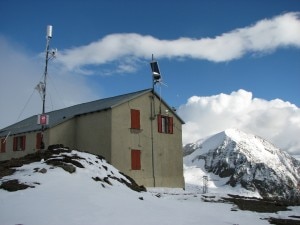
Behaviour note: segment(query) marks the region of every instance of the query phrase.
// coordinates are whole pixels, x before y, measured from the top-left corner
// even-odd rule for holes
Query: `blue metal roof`
[[[147,89],[135,92],[117,96],[98,100],[90,102],[80,104],[58,110],[47,112],[47,115],[49,115],[49,123],[46,128],[50,128],[55,126],[77,116],[84,114],[101,111],[103,110],[110,109],[123,103],[131,100],[139,96],[152,91],[152,89]],[[37,124],[37,114],[7,127],[0,130],[0,137],[6,136],[9,134],[11,135],[40,130],[42,126]],[[179,118],[182,123],[184,122]]]

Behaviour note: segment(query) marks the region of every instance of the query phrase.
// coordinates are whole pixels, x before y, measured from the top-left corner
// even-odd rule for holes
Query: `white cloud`
[[[223,62],[237,59],[248,53],[267,52],[276,50],[277,48],[291,46],[300,47],[300,24],[299,13],[295,13],[291,12],[269,19],[259,21],[254,25],[232,31],[213,38],[202,38],[198,39],[184,38],[180,38],[176,40],[160,40],[154,37],[148,35],[144,36],[139,34],[134,33],[114,34],[108,35],[97,41],[84,46],[63,50],[58,60],[69,70],[77,70],[86,65],[99,65],[114,61],[123,60],[127,58],[133,59],[136,58],[148,58],[154,53],[156,58],[185,57],[199,59],[204,59],[215,62]],[[123,69],[128,70],[128,68]]]
[[[300,141],[299,137],[300,131],[300,109],[296,106],[290,103],[277,99],[269,101],[252,97],[252,93],[244,90],[239,90],[230,94],[222,94],[206,97],[194,96],[188,99],[187,103],[183,105],[178,109],[178,113],[186,122],[183,128],[183,140],[184,144],[190,143],[205,137],[219,132],[229,128],[237,128],[250,133],[256,134],[268,140],[276,146],[286,150],[291,153],[296,154],[300,154]]]
[[[248,53],[267,52],[275,50],[280,47],[300,47],[300,26],[299,13],[287,13],[271,19],[262,20],[251,26],[232,31],[213,38],[203,38],[199,39],[181,38],[174,40],[160,40],[154,37],[132,33],[128,34],[112,34],[88,45],[70,49],[62,50],[56,60],[50,64],[49,71],[50,79],[48,84],[55,83],[55,88],[48,88],[49,92],[48,97],[53,96],[59,98],[63,96],[64,104],[60,103],[52,108],[50,99],[48,99],[48,111],[97,98],[89,86],[84,76],[74,76],[74,73],[81,74],[92,74],[86,66],[91,65],[99,65],[114,62],[118,62],[117,72],[128,71],[135,71],[139,60],[147,58],[154,52],[156,58],[186,57],[221,62],[228,61],[239,58]],[[184,143],[188,143],[223,130],[230,127],[234,127],[257,134],[271,141],[276,145],[293,153],[298,152],[300,155],[300,143],[298,136],[300,132],[300,110],[294,105],[277,99],[269,101],[252,97],[252,93],[242,90],[229,94],[222,94],[206,97],[193,96],[178,111],[186,122],[183,135]],[[41,100],[38,94],[33,92],[35,86],[40,80],[43,74],[44,60],[36,56],[29,55],[23,50],[0,35],[0,96],[1,115],[0,120],[0,128],[15,122],[22,111],[32,92],[33,96],[20,119],[39,113],[41,109]]]
[[[18,46],[4,37],[0,36],[0,92],[0,114],[0,129],[17,121],[41,112],[42,108],[42,102],[38,92],[34,90],[35,86],[41,81],[44,70],[44,59],[39,56],[34,56],[30,55],[20,46]],[[86,77],[78,76],[73,76],[73,73],[63,72],[57,67],[55,60],[50,62],[49,63],[49,75],[47,92],[46,111],[48,111],[79,103],[96,98],[91,89],[86,82]]]

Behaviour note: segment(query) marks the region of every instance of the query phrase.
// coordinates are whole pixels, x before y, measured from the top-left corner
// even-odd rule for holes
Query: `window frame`
[[[42,140],[42,134],[43,133],[39,132],[37,133],[36,134],[36,149],[41,149],[42,143],[41,144]]]
[[[0,141],[1,142],[0,147],[0,153],[5,153],[6,151],[6,138],[1,138]]]
[[[158,132],[161,133],[169,134],[173,134],[174,130],[173,131],[174,122],[173,117],[159,114],[157,117],[158,125]]]
[[[25,151],[26,147],[26,135],[21,135],[23,136],[14,136],[13,141],[13,151]]]

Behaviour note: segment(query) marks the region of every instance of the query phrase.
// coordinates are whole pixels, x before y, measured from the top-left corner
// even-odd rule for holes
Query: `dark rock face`
[[[188,143],[190,144],[186,144],[183,148],[183,156],[186,156],[190,154],[195,151],[195,147],[196,148],[194,143]]]
[[[20,183],[18,180],[14,179],[13,180],[9,180],[4,182],[0,185],[0,189],[3,189],[7,191],[12,192],[20,190],[22,190],[26,189],[30,187],[30,188],[34,188],[34,186],[26,185],[28,184]]]

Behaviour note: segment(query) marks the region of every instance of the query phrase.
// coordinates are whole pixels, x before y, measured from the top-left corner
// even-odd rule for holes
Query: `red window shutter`
[[[18,143],[18,139],[19,138],[15,137],[13,139],[13,151],[17,151]]]
[[[22,136],[22,144],[21,149],[24,150],[25,150],[26,146],[26,136]]]
[[[173,117],[168,117],[168,132],[169,134],[173,134]]]
[[[139,150],[131,150],[131,169],[134,170],[140,170],[141,168],[141,157],[140,159],[141,151]]]
[[[161,133],[162,133],[162,116],[160,115],[157,116],[158,126],[158,132]]]
[[[131,128],[134,129],[140,129],[140,110],[132,109],[131,110]]]
[[[0,148],[1,146],[1,151],[0,152],[4,153],[6,150],[6,145],[4,137],[2,140],[1,138],[1,144]]]
[[[42,136],[40,132],[36,134],[36,149],[41,149],[41,146]]]

